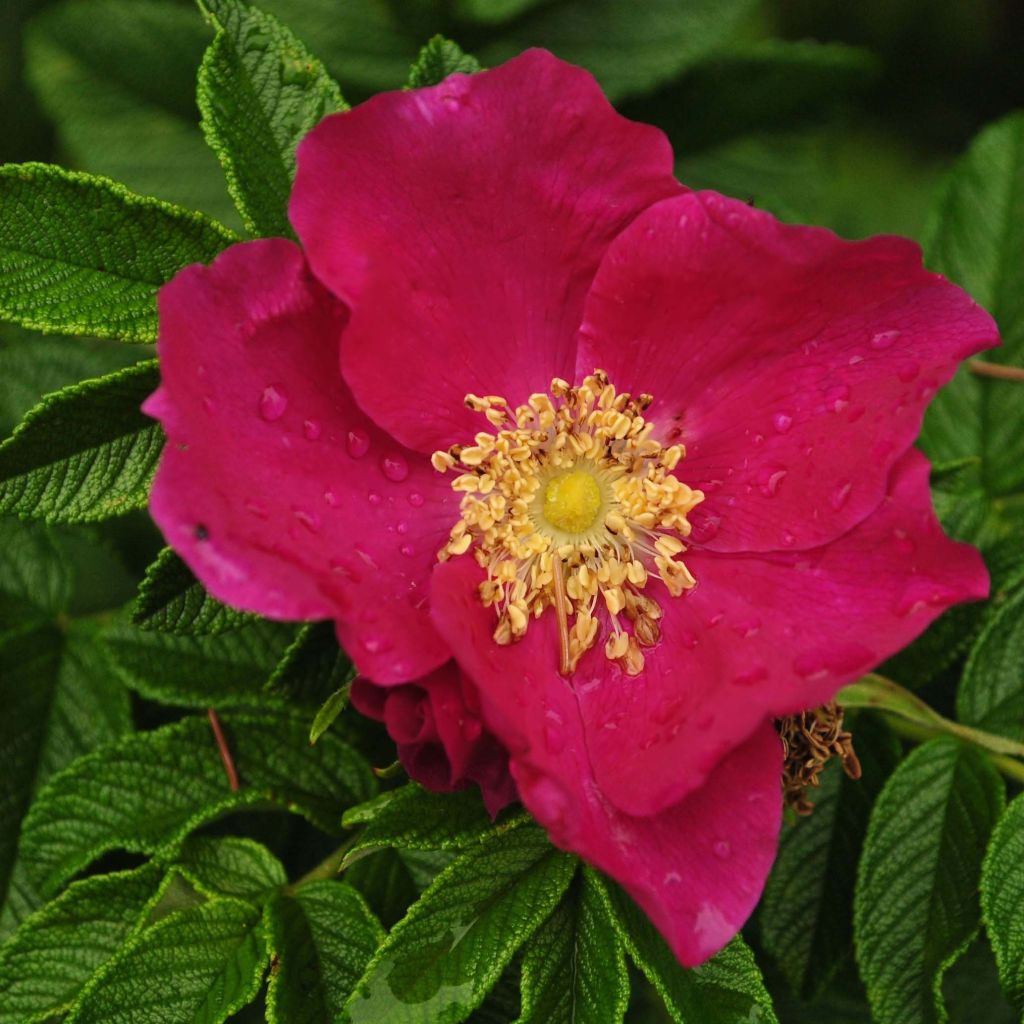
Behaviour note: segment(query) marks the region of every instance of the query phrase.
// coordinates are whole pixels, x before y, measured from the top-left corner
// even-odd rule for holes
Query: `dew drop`
[[[330,507],[335,508],[341,504],[341,500],[337,494],[329,489],[324,491],[323,496],[324,500]]]
[[[288,400],[282,388],[277,385],[268,385],[261,394],[259,402],[259,414],[267,422],[277,421],[284,413],[288,404]]]
[[[916,379],[920,372],[921,368],[919,363],[911,361],[900,366],[897,371],[897,375],[900,381],[904,383],[909,383]]]
[[[408,533],[409,527],[408,523],[404,520],[398,522],[396,526],[396,532],[401,535],[404,535]]]
[[[778,412],[773,415],[772,420],[773,426],[776,432],[783,434],[787,433],[790,429],[793,421],[791,416],[784,412]]]
[[[728,859],[731,854],[731,846],[729,842],[725,840],[718,840],[713,843],[713,852],[715,856],[722,860]]]
[[[369,492],[367,497],[370,504],[375,507],[380,505],[382,501],[382,498],[380,494],[376,492]]]
[[[367,653],[372,654],[379,654],[384,653],[389,650],[391,646],[386,637],[381,634],[373,633],[367,633],[361,639],[362,646]]]
[[[915,549],[915,543],[909,536],[906,530],[898,528],[893,531],[893,538],[894,544],[898,551],[903,554],[910,555],[914,553]]]
[[[395,454],[383,456],[381,463],[381,469],[386,478],[394,482],[402,482],[408,477],[409,471],[408,463],[401,455]]]
[[[399,550],[402,555],[406,557],[413,557],[415,554],[415,549],[413,545],[407,543],[402,545]]]
[[[414,491],[409,493],[407,499],[409,504],[414,507],[418,508],[423,506],[425,500],[423,495],[418,492]]]
[[[831,411],[837,413],[843,411],[849,404],[849,388],[845,385],[838,385],[827,390],[825,396],[826,407]]]
[[[773,497],[778,491],[779,486],[787,475],[787,471],[782,468],[778,468],[768,467],[762,472],[759,484],[761,492],[765,497]]]
[[[833,509],[837,511],[841,509],[846,503],[849,497],[852,487],[852,483],[847,481],[837,486],[834,490],[830,499],[830,503]]]
[[[733,680],[734,685],[742,687],[751,687],[767,679],[768,675],[768,671],[766,667],[762,665],[753,668],[743,673],[738,674]]]
[[[209,396],[203,396],[202,401],[202,405],[205,411],[209,414],[213,414],[216,409],[216,402]]]
[[[349,455],[353,458],[360,458],[366,454],[370,446],[370,438],[366,432],[358,429],[348,431],[346,439],[346,447]]]
[[[795,535],[790,530],[784,530],[781,536],[781,539],[784,546],[791,547],[796,541]]]
[[[871,348],[878,350],[885,350],[892,346],[894,342],[898,339],[901,333],[899,330],[888,330],[875,333],[872,337],[869,343]]]
[[[266,520],[269,514],[266,508],[262,505],[253,501],[246,501],[244,505],[246,511],[255,517],[262,520]]]
[[[294,509],[293,514],[296,520],[312,533],[316,533],[320,529],[321,523],[320,517],[316,513],[301,509]]]
[[[312,441],[319,439],[322,431],[320,424],[316,420],[308,419],[303,421],[303,434],[307,440]]]

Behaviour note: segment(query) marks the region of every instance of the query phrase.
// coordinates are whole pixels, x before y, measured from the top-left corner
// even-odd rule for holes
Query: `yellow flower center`
[[[557,529],[569,534],[581,534],[589,530],[595,523],[602,505],[602,493],[593,473],[583,468],[578,468],[550,479],[544,491],[543,515],[547,522]]]
[[[561,672],[568,676],[604,630],[604,654],[633,676],[644,668],[643,648],[653,646],[660,637],[661,606],[644,592],[651,578],[659,579],[673,598],[697,584],[680,557],[691,528],[686,516],[705,496],[680,481],[673,472],[685,454],[682,444],[664,446],[654,438],[655,426],[643,417],[653,398],[617,392],[605,373],[597,369],[576,388],[556,377],[548,394],[538,393],[513,410],[502,396],[466,396],[466,406],[485,415],[493,430],[477,433],[471,446],[456,445],[431,457],[437,471],[460,470],[450,485],[461,496],[460,515],[438,557],[442,561],[471,551],[488,576],[479,589],[483,605],[497,609],[496,642],[509,645],[525,634],[531,620],[553,609],[559,626]]]

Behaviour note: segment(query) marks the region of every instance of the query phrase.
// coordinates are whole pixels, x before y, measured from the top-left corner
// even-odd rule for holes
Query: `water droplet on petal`
[[[403,520],[398,522],[396,526],[396,532],[401,535],[408,534],[409,526],[407,522]]]
[[[777,493],[779,486],[787,475],[787,470],[780,467],[765,467],[759,475],[759,485],[762,494],[767,497],[772,497]]]
[[[375,492],[369,492],[368,496],[368,500],[371,505],[375,506],[379,506],[382,502],[382,498],[380,494]]]
[[[914,553],[915,549],[915,543],[909,536],[906,530],[896,528],[893,532],[893,538],[894,544],[898,551],[903,554],[910,555]]]
[[[259,402],[259,414],[267,422],[277,421],[284,413],[288,404],[288,399],[280,385],[268,385],[261,394]]]
[[[718,840],[713,843],[712,849],[717,858],[724,860],[729,858],[731,854],[731,846],[729,842],[725,840]]]
[[[776,431],[781,434],[788,432],[792,425],[792,417],[786,413],[782,412],[778,412],[773,415],[772,420],[773,426]]]
[[[789,547],[795,543],[796,539],[795,535],[790,530],[784,530],[781,536],[781,539],[784,546]]]
[[[202,401],[202,405],[205,411],[209,414],[213,414],[216,409],[216,404],[213,398],[209,396],[203,396]]]
[[[837,413],[843,411],[849,404],[849,396],[850,392],[848,386],[844,385],[838,385],[827,390],[825,396],[825,400],[826,406],[829,410]]]
[[[316,513],[301,509],[293,509],[294,518],[311,532],[315,533],[320,529],[321,523],[320,517]]]
[[[408,557],[413,557],[415,554],[415,548],[410,544],[403,544],[400,548],[400,552],[403,556]]]
[[[386,478],[394,482],[402,482],[408,477],[409,471],[409,467],[406,461],[401,455],[395,454],[391,454],[383,457],[381,461],[381,468]]]
[[[768,676],[768,671],[765,666],[759,665],[745,672],[738,674],[733,680],[734,685],[742,687],[750,687],[764,681]]]
[[[919,363],[911,361],[901,365],[897,371],[897,375],[900,381],[904,383],[909,383],[916,379],[920,372],[921,368]]]
[[[370,654],[381,654],[391,649],[391,645],[388,640],[384,635],[376,633],[367,633],[361,639],[361,643],[365,651]]]
[[[837,511],[841,509],[846,503],[852,489],[852,483],[847,481],[837,486],[830,497],[830,503],[833,509]]]
[[[316,420],[308,419],[303,422],[303,433],[307,440],[314,441],[320,437],[321,433],[321,426]]]
[[[888,330],[875,333],[870,340],[870,347],[876,350],[884,350],[892,346],[894,342],[898,339],[901,333],[899,330]]]
[[[348,431],[346,439],[346,447],[349,455],[353,458],[360,458],[366,454],[370,446],[370,438],[366,432],[358,429]]]
[[[329,489],[324,491],[323,496],[325,502],[331,507],[339,507],[341,500],[336,493]]]
[[[267,509],[261,504],[251,501],[246,501],[244,505],[245,509],[252,515],[261,520],[266,520],[269,514]]]
[[[418,508],[423,506],[425,500],[423,495],[418,492],[414,491],[409,493],[407,500],[410,505]]]

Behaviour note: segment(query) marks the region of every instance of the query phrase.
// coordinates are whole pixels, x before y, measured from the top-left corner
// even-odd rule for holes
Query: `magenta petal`
[[[339,372],[337,354],[345,311],[310,275],[299,248],[281,239],[232,246],[209,267],[189,266],[159,292],[161,387],[146,403],[146,410],[161,421],[169,439],[153,488],[150,510],[167,539],[216,598],[279,619],[335,618],[340,637],[360,669],[386,684],[416,677],[448,660],[448,649],[433,628],[426,605],[428,576],[457,511],[448,485],[422,457],[393,443],[358,409]]]
[[[494,736],[486,730],[467,692],[465,680],[453,661],[413,683],[391,687],[381,687],[364,678],[355,679],[351,692],[352,703],[361,713],[384,723],[398,747],[399,758],[410,776],[431,791],[448,792],[465,788],[473,782],[479,786],[485,805],[492,817],[517,798],[515,784],[509,772],[507,753]]]
[[[434,576],[433,607],[438,626],[457,652],[458,661],[477,685],[486,722],[510,750],[511,768],[524,803],[558,845],[581,856],[619,881],[646,911],[684,965],[696,965],[715,953],[734,936],[755,906],[775,855],[781,815],[781,746],[772,724],[763,722],[746,743],[723,758],[704,787],[674,805],[648,817],[623,814],[607,798],[591,771],[587,748],[593,737],[585,732],[577,701],[579,687],[558,675],[550,617],[533,625],[522,642],[502,649],[492,642],[493,613],[479,605],[474,588],[480,572],[470,560],[457,560],[441,566]]]
[[[610,240],[645,207],[682,189],[673,179],[671,146],[659,130],[628,121],[613,110],[590,74],[543,51],[534,49],[497,68],[471,76],[455,74],[436,87],[379,95],[349,112],[327,118],[301,143],[290,214],[315,273],[353,311],[342,354],[344,374],[365,411],[408,447],[425,452],[471,438],[480,428],[480,419],[462,405],[466,393],[503,394],[514,403],[573,371],[576,331],[593,274]]]
[[[722,756],[747,737],[767,717],[781,716],[828,702],[839,689],[909,643],[950,604],[987,596],[988,572],[975,548],[948,540],[932,513],[926,458],[913,449],[895,467],[888,496],[872,515],[837,542],[815,550],[759,556],[729,556],[691,551],[685,559],[699,582],[697,588],[679,600],[663,596],[663,640],[647,657],[646,671],[635,679],[626,679],[593,655],[582,664],[576,683],[594,774],[611,801],[631,813],[653,813],[710,778]]]
[[[659,425],[663,439],[684,441],[688,454],[677,475],[708,495],[692,517],[696,541],[722,552],[812,548],[839,536],[872,511],[885,495],[890,469],[917,436],[925,406],[963,358],[999,342],[995,323],[965,292],[922,268],[919,248],[893,236],[848,243],[825,229],[784,225],[766,213],[713,193],[692,193],[662,202],[643,213],[611,246],[588,297],[577,365],[578,376],[601,366],[619,387],[655,395],[648,417]]]

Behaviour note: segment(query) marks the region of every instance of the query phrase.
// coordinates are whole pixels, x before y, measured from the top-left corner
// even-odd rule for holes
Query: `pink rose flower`
[[[438,789],[478,782],[496,812],[515,792],[553,839],[621,881],[687,966],[721,949],[751,913],[774,858],[781,813],[781,750],[773,719],[830,701],[838,689],[908,643],[951,603],[984,597],[988,579],[978,552],[945,537],[931,510],[926,459],[912,448],[927,403],[965,357],[997,343],[995,324],[964,292],[922,268],[918,246],[894,236],[849,243],[822,229],[788,226],[744,203],[677,184],[666,137],[616,114],[588,73],[534,50],[496,69],[417,91],[385,94],[322,122],[301,144],[290,216],[303,248],[281,239],[237,244],[211,265],[186,268],[160,292],[162,386],[145,405],[170,438],[150,503],[156,522],[214,596],[278,619],[331,619],[362,676],[355,702],[388,725],[413,776]]]

